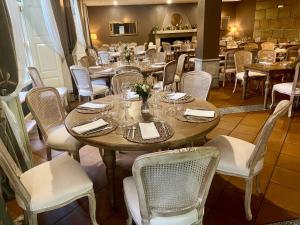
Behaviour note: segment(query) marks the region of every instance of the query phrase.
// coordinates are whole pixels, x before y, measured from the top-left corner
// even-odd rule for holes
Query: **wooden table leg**
[[[248,78],[249,70],[245,70],[243,80],[244,84],[243,82],[243,96],[242,94],[243,99],[246,99],[246,93],[248,81]]]
[[[268,97],[270,86],[270,74],[267,74],[267,77],[265,83],[265,87],[264,102],[264,109],[267,109]]]
[[[116,160],[116,156],[115,151],[109,150],[104,150],[103,159],[103,161],[106,167],[106,172],[108,188],[109,193],[112,207],[115,208],[116,208],[115,195],[115,172]]]

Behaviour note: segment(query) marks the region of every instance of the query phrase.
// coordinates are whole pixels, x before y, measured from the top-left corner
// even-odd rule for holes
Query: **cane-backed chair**
[[[125,66],[120,66],[115,69],[115,73],[118,74],[126,72],[132,72],[141,73],[141,69],[139,67],[135,66],[127,65],[123,65]]]
[[[182,76],[185,64],[185,62],[187,55],[185,54],[181,54],[178,59],[177,64],[175,76],[174,81],[175,79],[176,86],[176,90],[179,91],[180,87],[181,78]]]
[[[156,57],[156,49],[152,48],[151,48],[147,50],[145,55],[146,59],[148,59],[152,62],[154,62]]]
[[[275,48],[275,43],[271,42],[265,42],[261,44],[261,49],[264,50],[274,50]]]
[[[268,50],[264,49],[259,51],[258,50],[257,59],[258,57],[258,62],[265,62],[272,63],[276,62],[276,54],[275,50]]]
[[[282,100],[277,106],[274,112],[268,119],[264,125],[259,135],[255,144],[250,143],[240,139],[223,135],[217,137],[206,143],[205,146],[210,146],[215,147],[221,151],[221,156],[220,161],[217,168],[217,173],[233,176],[245,179],[246,183],[245,198],[245,211],[247,220],[252,220],[251,205],[251,199],[252,191],[253,179],[256,178],[256,182],[257,192],[260,193],[259,182],[259,175],[263,168],[264,160],[264,156],[266,152],[267,142],[278,119],[285,114],[286,114],[289,108],[290,102],[286,100]]]
[[[162,42],[163,51],[166,53],[167,61],[173,60],[174,58],[174,52],[172,52],[172,48],[170,43],[166,42]]]
[[[93,66],[97,65],[96,64],[96,59],[92,56],[84,56],[82,57],[81,57],[79,61],[78,60],[80,66],[87,68]]]
[[[244,45],[244,49],[245,51],[249,51],[258,50],[258,44],[254,43],[248,43]]]
[[[27,68],[30,76],[32,80],[34,88],[35,87],[45,87],[45,85],[41,78],[39,72],[36,67],[29,67]],[[67,96],[67,88],[65,87],[58,87],[56,88],[59,93],[60,96],[64,106],[67,105],[68,105]]]
[[[85,172],[81,167],[79,163],[74,160],[67,155],[60,156],[50,161],[41,164],[28,170],[23,173],[17,165],[9,153],[2,140],[0,138],[0,166],[10,181],[10,185],[14,191],[16,196],[16,200],[18,204],[24,211],[28,220],[29,225],[38,225],[37,214],[40,213],[50,211],[65,206],[78,199],[87,196],[89,201],[90,213],[91,220],[93,225],[98,225],[95,214],[96,208],[96,202],[93,188],[93,184]]]
[[[177,63],[175,60],[166,64],[164,68],[163,75],[163,81],[161,81],[159,82],[160,88],[161,90],[165,90],[166,86],[173,85],[174,81],[175,81],[175,77],[177,65]]]
[[[70,67],[70,70],[78,90],[79,100],[80,102],[82,96],[84,97],[88,97],[92,100],[98,95],[105,95],[109,90],[109,88],[105,85],[95,83],[91,82],[91,79],[88,71],[87,68],[81,66],[75,65],[74,65]]]
[[[235,63],[234,59],[234,55],[236,51],[237,50],[229,50],[231,51],[226,51],[225,54],[224,66],[221,70],[220,77],[222,78],[223,84],[223,88],[225,85],[226,80],[226,76],[227,74],[231,75],[236,73]]]
[[[234,58],[235,60],[236,74],[235,83],[233,91],[234,94],[239,80],[243,83],[242,84],[243,86],[245,82],[244,78],[245,68],[244,70],[244,65],[247,65],[252,63],[252,53],[249,51],[241,50],[243,51],[239,51],[235,52]],[[266,75],[262,73],[249,71],[248,76],[252,79],[256,78],[260,78],[260,79],[266,76]]]
[[[184,73],[182,77],[181,88],[182,92],[183,92],[198,98],[202,100],[207,100],[207,99],[210,89],[212,81],[212,75],[204,71],[189,71],[191,72]]]
[[[272,93],[272,102],[270,107],[272,108],[274,104],[276,91],[282,94],[289,95],[290,97],[290,106],[288,116],[291,117],[293,104],[295,97],[297,97],[297,103],[299,102],[300,94],[300,80],[299,76],[300,70],[300,63],[298,63],[295,70],[295,73],[293,82],[284,83],[280,83],[273,86]]]
[[[84,145],[68,133],[64,124],[65,114],[60,100],[59,95],[56,89],[51,87],[42,87],[40,88],[35,88],[28,92],[26,96],[26,102],[43,135],[47,149],[47,156],[48,160],[51,160],[51,149],[59,151],[66,151],[72,154],[76,160],[80,161],[79,156],[79,149]]]
[[[132,225],[132,218],[137,225],[161,225],[165,224],[176,225],[181,225],[202,224],[204,213],[205,204],[209,190],[220,156],[220,152],[214,148],[196,147],[194,148],[180,149],[176,150],[146,154],[138,157],[135,161],[132,169],[133,177],[128,177],[123,180],[124,194],[128,215],[127,225]]]
[[[133,85],[138,82],[142,82],[143,78],[142,74],[137,72],[132,72],[128,71],[130,72],[125,72],[117,74],[112,78],[112,85],[113,93],[116,94],[121,94],[122,92],[122,83],[127,82],[132,85]]]

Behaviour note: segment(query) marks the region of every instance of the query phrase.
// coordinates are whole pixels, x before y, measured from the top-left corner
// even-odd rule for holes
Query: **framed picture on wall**
[[[221,21],[220,30],[228,30],[229,26],[230,18],[230,16],[225,16],[221,18]]]
[[[129,22],[110,22],[109,25],[110,36],[115,36],[132,35],[137,35],[137,21],[133,21]]]

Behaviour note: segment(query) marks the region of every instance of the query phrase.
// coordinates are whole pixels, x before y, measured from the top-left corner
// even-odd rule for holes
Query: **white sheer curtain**
[[[25,38],[24,36],[21,24],[22,24],[19,8],[18,4],[16,0],[5,0],[9,14],[11,21],[13,33],[15,47],[18,66],[18,71],[19,81],[18,85],[16,89],[11,95],[12,96],[17,96],[20,91],[23,87],[24,82],[24,78],[27,72],[26,67],[27,69],[26,58]]]
[[[84,49],[86,48],[86,44],[84,35],[83,30],[83,28],[80,14],[79,10],[78,1],[76,0],[70,0],[73,13],[75,25],[77,38],[77,42],[84,47]]]
[[[54,51],[58,53],[61,57],[63,59],[65,58],[63,49],[62,47],[58,29],[57,27],[55,18],[53,12],[51,2],[50,0],[41,0],[41,7],[45,23],[46,27],[49,37],[50,40],[53,44]]]

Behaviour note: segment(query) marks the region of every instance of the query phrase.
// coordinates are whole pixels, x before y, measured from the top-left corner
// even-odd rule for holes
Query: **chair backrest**
[[[79,95],[86,96],[91,96],[93,91],[91,81],[91,79],[88,71],[87,68],[81,66],[75,65],[74,65],[70,67],[71,74],[74,80],[79,93]],[[84,93],[86,94],[83,94]]]
[[[157,49],[157,51],[158,53],[162,51],[162,46],[159,46]]]
[[[61,100],[58,92],[56,88],[50,87],[43,87],[39,88],[35,88],[29,91],[26,97],[26,102],[32,114],[43,134],[46,140],[47,139],[49,130],[54,127],[60,125],[64,123],[65,114]]]
[[[160,62],[163,63],[161,62],[166,62],[166,52],[156,52],[155,62]]]
[[[188,94],[198,98],[202,100],[207,100],[207,99],[210,89],[212,81],[212,75],[204,71],[190,71],[192,72],[184,73],[181,80],[181,87],[183,91],[184,92]]]
[[[110,62],[110,56],[108,52],[106,51],[99,51],[99,57],[102,64],[109,64]]]
[[[292,91],[292,95],[294,95],[297,88],[300,89],[300,80],[299,76],[300,70],[300,62],[296,65],[294,78],[293,82]]]
[[[243,51],[239,51],[235,52],[234,56],[236,71],[236,73],[243,72],[244,72],[244,65],[251,64],[252,62],[252,53],[249,51],[241,50]]]
[[[120,66],[115,69],[116,74],[118,74],[126,72],[134,72],[141,73],[141,69],[139,67],[130,65],[122,65],[124,66]]]
[[[98,57],[97,51],[93,48],[87,48],[87,52],[88,56],[90,56],[94,58],[96,61]]]
[[[231,68],[235,68],[235,66],[234,55],[236,51],[234,50],[229,50],[231,51],[226,51],[225,53],[225,57],[224,68],[226,72],[226,69]]]
[[[182,45],[183,43],[183,41],[177,40],[172,43],[175,45]]]
[[[155,60],[156,56],[156,49],[155,48],[151,48],[147,50],[145,55],[147,59],[148,59],[153,62]]]
[[[169,53],[171,52],[171,44],[167,42],[162,42],[163,51]]]
[[[43,87],[45,86],[36,67],[28,67],[28,71],[31,78],[33,82],[33,86],[36,87]]]
[[[178,59],[177,64],[176,71],[176,75],[180,77],[181,78],[183,71],[185,63],[185,60],[187,56],[186,54],[181,54]]]
[[[268,119],[264,125],[261,132],[259,133],[255,147],[255,148],[252,154],[247,163],[247,165],[250,169],[250,176],[254,171],[254,169],[257,163],[260,160],[264,157],[266,150],[268,140],[276,123],[277,120],[282,116],[287,113],[290,105],[290,102],[287,100],[281,100],[283,101],[279,102],[273,113]]]
[[[258,44],[254,43],[248,43],[244,45],[244,50],[249,50],[247,51],[256,50],[258,49]]]
[[[30,201],[31,197],[30,194],[24,186],[20,180],[20,177],[22,173],[20,169],[15,162],[11,156],[9,152],[5,146],[1,138],[0,139],[0,166],[9,180],[10,184],[10,185],[16,194],[20,197],[24,204],[26,208],[26,209],[30,210]]]
[[[174,83],[176,70],[177,64],[175,60],[173,61],[172,61],[166,64],[165,68],[164,66],[163,84],[163,88],[167,85],[173,84]]]
[[[289,60],[287,61],[294,59],[296,59],[298,56],[298,51],[300,47],[300,46],[295,46],[287,48],[286,60]]]
[[[141,73],[133,72],[122,72],[124,73],[116,74],[112,79],[112,83],[113,93],[116,94],[121,94],[122,92],[122,83],[127,82],[131,85],[132,85],[138,82],[142,82],[143,78],[142,74]]]
[[[135,47],[135,53],[138,54],[145,51],[145,45],[139,45]]]
[[[80,66],[87,68],[91,66],[95,66],[96,64],[96,59],[92,56],[84,56],[80,58],[79,63]]]
[[[148,224],[153,217],[158,216],[170,216],[181,215],[197,208],[198,218],[201,222],[203,215],[204,207],[209,189],[219,161],[220,153],[216,148],[206,147],[194,147],[196,148],[181,149],[147,154],[139,157],[135,161],[132,169],[133,175],[137,189],[139,201],[139,206],[142,220],[142,224]]]
[[[268,62],[272,63],[276,62],[276,52],[273,50],[264,50],[266,49],[258,51],[257,58],[258,56],[258,62]]]
[[[265,42],[261,44],[262,51],[263,50],[274,50],[275,48],[275,43],[271,42]]]
[[[128,44],[128,47],[130,48],[134,48],[138,45],[137,44],[136,42],[132,42]]]

